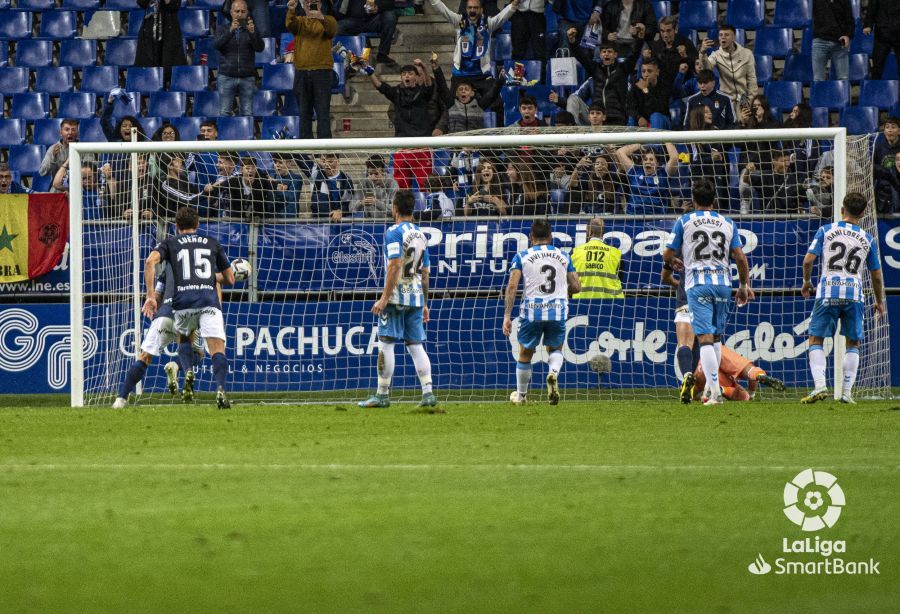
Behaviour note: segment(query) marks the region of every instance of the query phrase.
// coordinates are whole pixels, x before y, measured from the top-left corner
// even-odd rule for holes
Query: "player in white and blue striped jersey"
[[[380,345],[378,360],[378,387],[375,395],[357,404],[361,407],[388,407],[390,403],[390,391],[395,364],[395,343],[404,341],[415,366],[422,389],[421,407],[433,407],[438,404],[432,389],[431,364],[422,344],[426,341],[425,325],[429,320],[428,297],[428,286],[430,262],[425,234],[413,221],[415,199],[410,191],[399,191],[394,197],[392,211],[396,223],[388,228],[385,234],[384,247],[386,266],[386,280],[382,296],[370,310],[378,317]]]
[[[815,389],[800,402],[811,403],[828,398],[826,379],[826,359],[823,347],[824,338],[834,336],[837,322],[841,322],[841,334],[847,339],[843,365],[844,379],[840,402],[852,403],[852,388],[855,382],[859,363],[859,347],[864,335],[863,263],[870,272],[877,315],[884,315],[883,281],[877,244],[872,236],[860,227],[859,223],[867,204],[865,196],[859,193],[849,193],[843,198],[842,221],[825,225],[818,230],[803,262],[803,284],[801,292],[808,299],[814,290],[811,280],[813,266],[817,258],[822,258],[822,267],[819,282],[815,289],[815,301],[809,328],[809,360]]]
[[[558,375],[563,363],[562,347],[565,340],[565,329],[568,310],[568,297],[581,291],[578,275],[569,255],[552,244],[552,230],[548,221],[539,219],[532,224],[530,233],[531,247],[519,253],[513,259],[510,268],[510,278],[506,289],[503,333],[508,336],[513,332],[511,316],[518,292],[519,281],[524,279],[524,294],[520,306],[517,338],[520,348],[518,360],[516,365],[517,389],[511,396],[512,402],[517,405],[525,404],[532,373],[532,359],[535,351],[542,341],[549,353],[549,372],[547,379],[549,401],[553,406],[559,402]]]
[[[684,268],[683,280],[692,317],[692,327],[700,345],[700,363],[707,376],[707,405],[716,405],[724,402],[718,380],[719,365],[721,361],[721,343],[731,303],[732,285],[730,262],[732,257],[737,265],[740,283],[736,298],[738,306],[742,306],[755,297],[749,286],[749,266],[743,250],[735,223],[730,219],[713,211],[716,195],[715,185],[708,179],[699,179],[693,182],[692,195],[695,210],[680,217],[676,222],[669,236],[663,257],[665,262],[676,269]],[[681,249],[683,260],[676,255]]]

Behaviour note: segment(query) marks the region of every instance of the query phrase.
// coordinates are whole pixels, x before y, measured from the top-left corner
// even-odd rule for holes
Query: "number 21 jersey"
[[[875,270],[881,268],[877,245],[871,235],[855,225],[843,221],[825,225],[818,230],[808,251],[821,259],[821,273],[815,299],[862,301],[863,262],[868,270]]]
[[[730,253],[733,248],[742,247],[735,223],[732,220],[713,211],[696,211],[681,216],[676,222],[665,246],[676,251],[681,250],[685,269],[684,284],[686,290],[699,285],[716,285],[731,286]]]

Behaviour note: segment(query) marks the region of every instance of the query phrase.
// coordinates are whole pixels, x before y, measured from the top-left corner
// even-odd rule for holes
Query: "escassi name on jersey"
[[[694,227],[698,227],[712,225],[720,228],[723,224],[722,218],[716,217],[700,217],[689,220]]]

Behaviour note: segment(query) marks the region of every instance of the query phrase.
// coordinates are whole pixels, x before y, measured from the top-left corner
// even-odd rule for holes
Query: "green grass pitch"
[[[499,403],[448,404],[444,415],[423,414],[403,403],[384,410],[358,410],[353,404],[293,406],[238,405],[232,411],[216,411],[210,401],[198,405],[75,410],[27,398],[0,398],[0,612],[897,612],[900,598],[900,402],[801,405],[784,401],[731,404],[713,409],[661,401],[511,405]],[[784,516],[782,496],[785,483],[807,467],[833,472],[846,495],[846,506],[834,527],[806,535]],[[800,561],[823,561],[821,554],[782,554],[782,539],[845,540],[844,560],[879,560],[880,576],[752,575],[747,566],[760,554],[774,566],[778,556]]]

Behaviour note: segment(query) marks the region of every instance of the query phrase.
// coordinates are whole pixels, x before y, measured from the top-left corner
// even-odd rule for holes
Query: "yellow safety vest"
[[[576,248],[572,251],[572,262],[578,273],[582,289],[580,293],[573,295],[573,299],[624,299],[621,282],[618,276],[618,271],[621,258],[621,250],[606,244],[599,239],[593,238],[583,245]]]

